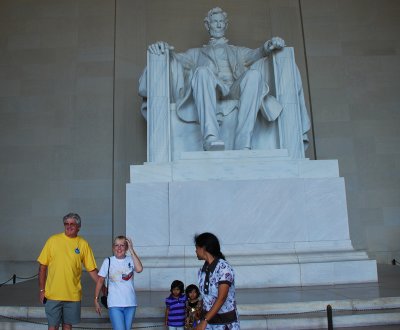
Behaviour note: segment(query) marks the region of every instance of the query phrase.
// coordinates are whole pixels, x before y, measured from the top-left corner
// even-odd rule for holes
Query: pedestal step
[[[272,329],[278,330],[321,329],[327,329],[328,322],[326,310],[328,304],[332,306],[333,328],[346,327],[357,327],[391,325],[400,324],[400,297],[369,299],[361,300],[355,299],[332,301],[317,301],[273,304],[248,304],[238,305],[238,310],[240,317],[241,329],[253,330]],[[42,329],[46,327],[46,321],[43,307],[0,307],[0,328],[6,330],[21,330]],[[133,329],[145,328],[150,329],[164,329],[164,308],[142,307],[138,306]],[[100,317],[94,312],[94,308],[88,307],[82,307],[82,322],[75,327],[83,329],[111,329],[107,311]]]
[[[130,168],[130,183],[153,182],[159,182],[217,180],[252,180],[286,178],[335,178],[339,176],[338,164],[337,160],[325,160],[311,161],[307,159],[291,159],[284,148],[266,151],[256,150],[228,151],[220,152],[186,152],[182,154],[180,159],[169,163],[146,163],[143,165],[132,165]]]
[[[377,282],[376,261],[368,259],[367,255],[360,251],[329,251],[331,252],[316,253],[283,254],[227,256],[229,262],[235,270],[235,281],[236,287],[241,289],[250,288],[264,288],[292,286],[332,285],[337,284],[368,282]],[[157,291],[166,289],[167,285],[177,278],[187,283],[197,283],[197,270],[202,265],[193,257],[181,257],[164,255],[163,257],[142,257],[142,261],[146,264],[145,276],[137,276],[135,280],[136,287],[145,290]]]

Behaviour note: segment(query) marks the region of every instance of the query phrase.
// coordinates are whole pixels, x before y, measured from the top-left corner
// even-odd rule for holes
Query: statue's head
[[[220,38],[224,36],[228,25],[228,22],[227,13],[222,10],[222,9],[218,7],[214,7],[216,8],[211,9],[208,13],[204,20],[204,22],[205,26],[211,37]]]

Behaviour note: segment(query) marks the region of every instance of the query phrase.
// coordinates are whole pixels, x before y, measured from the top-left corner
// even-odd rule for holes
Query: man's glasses
[[[73,223],[64,222],[64,226],[76,226],[77,224],[75,222]]]

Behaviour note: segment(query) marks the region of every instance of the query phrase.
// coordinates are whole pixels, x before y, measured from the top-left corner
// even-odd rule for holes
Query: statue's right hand
[[[158,41],[158,42],[152,44],[148,47],[148,51],[152,54],[159,55],[161,55],[170,50],[171,50],[175,49],[167,43],[162,41]]]

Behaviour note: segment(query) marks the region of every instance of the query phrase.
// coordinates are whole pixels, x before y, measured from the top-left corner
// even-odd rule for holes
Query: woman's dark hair
[[[214,234],[207,232],[206,232],[199,235],[195,235],[194,240],[196,246],[203,248],[213,256],[225,260],[225,256],[222,253],[220,249],[220,244],[218,239]]]
[[[171,284],[171,288],[170,291],[173,292],[171,291],[175,288],[179,288],[181,295],[184,291],[184,283],[182,281],[178,280],[174,280]]]
[[[198,297],[200,297],[200,292],[198,287],[194,284],[191,284],[186,287],[185,292],[186,296],[188,297],[190,292],[195,291],[196,291]]]

